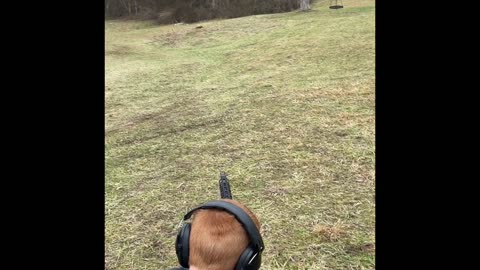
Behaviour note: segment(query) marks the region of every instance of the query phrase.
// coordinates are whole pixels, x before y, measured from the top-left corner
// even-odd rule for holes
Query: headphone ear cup
[[[189,268],[189,239],[190,235],[191,225],[190,223],[185,223],[179,231],[177,235],[176,242],[176,254],[180,265],[185,268]]]
[[[250,246],[245,249],[245,250],[240,257],[240,258],[237,263],[235,270],[257,270],[260,268],[261,262],[261,253],[259,252],[255,252]]]

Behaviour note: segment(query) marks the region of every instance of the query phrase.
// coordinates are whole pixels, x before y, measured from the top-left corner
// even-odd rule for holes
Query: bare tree
[[[303,11],[307,11],[311,9],[310,6],[310,0],[299,0],[300,2],[300,10]]]

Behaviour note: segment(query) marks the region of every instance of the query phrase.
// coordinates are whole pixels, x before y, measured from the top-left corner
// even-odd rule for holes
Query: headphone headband
[[[189,219],[196,210],[203,209],[219,209],[224,210],[235,216],[235,217],[242,225],[247,232],[251,241],[252,245],[257,252],[263,251],[264,247],[263,241],[261,236],[255,224],[247,213],[241,208],[231,203],[224,201],[217,200],[215,201],[211,201],[204,204],[189,211],[184,217],[184,221]]]

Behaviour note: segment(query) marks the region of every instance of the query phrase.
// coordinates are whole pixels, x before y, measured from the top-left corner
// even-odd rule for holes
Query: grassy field
[[[325,1],[314,4],[312,11],[265,15],[178,25],[157,26],[152,22],[106,21],[105,67],[106,127],[105,148],[106,162],[105,269],[160,270],[177,265],[174,247],[176,231],[182,216],[192,207],[218,197],[217,185],[220,169],[228,173],[234,197],[252,209],[260,218],[266,249],[264,253],[262,269],[375,269],[375,2],[370,0],[344,0],[345,9],[329,10]]]

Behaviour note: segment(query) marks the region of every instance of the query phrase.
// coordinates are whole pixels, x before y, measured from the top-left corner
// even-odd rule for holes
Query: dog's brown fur
[[[189,263],[191,268],[201,270],[233,270],[240,256],[247,246],[249,242],[249,237],[241,224],[237,221],[233,215],[225,211],[213,209],[203,209],[195,212],[192,221],[192,225],[190,237],[190,254]],[[227,199],[222,199],[243,209],[251,218],[260,231],[260,224],[257,218],[248,208],[236,201]]]

